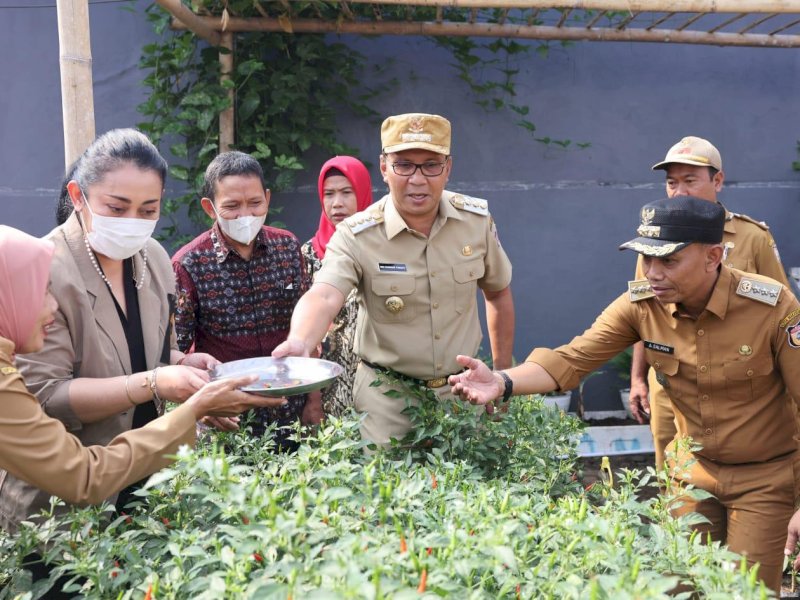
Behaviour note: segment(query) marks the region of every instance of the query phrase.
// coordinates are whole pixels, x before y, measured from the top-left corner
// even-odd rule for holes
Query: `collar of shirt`
[[[736,232],[736,230],[733,217],[733,213],[727,210],[725,206],[720,203],[720,204],[725,210],[725,215],[724,232],[732,234]]]
[[[15,344],[11,340],[1,337],[0,338],[0,358],[8,361],[13,363],[13,360],[15,352]]]
[[[717,316],[720,320],[724,320],[727,312],[731,290],[732,275],[730,269],[724,265],[720,265],[718,277],[711,295],[704,311],[710,312]],[[670,304],[670,312],[675,319],[687,316],[676,304]]]
[[[390,194],[385,197],[384,212],[385,231],[389,240],[401,232],[410,229],[396,208]],[[446,220],[451,218],[455,219],[462,220],[463,218],[459,211],[453,207],[449,201],[450,193],[445,191],[439,201],[438,212],[430,233],[429,238],[433,236],[443,225]]]
[[[210,236],[214,250],[216,259],[218,263],[223,263],[228,257],[231,252],[234,252],[237,256],[241,255],[232,247],[228,243],[221,231],[218,222],[215,222],[211,229]],[[263,226],[256,237],[254,251],[258,248],[262,248],[266,247],[266,236]]]

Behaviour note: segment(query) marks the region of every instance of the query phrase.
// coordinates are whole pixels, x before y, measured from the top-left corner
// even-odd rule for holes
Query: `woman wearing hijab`
[[[54,246],[52,242],[35,238],[5,225],[0,225],[0,468],[10,475],[26,480],[47,493],[77,504],[98,503],[117,490],[154,472],[170,462],[163,456],[175,454],[180,445],[195,443],[195,421],[205,415],[233,416],[253,406],[270,405],[269,399],[240,392],[237,388],[250,383],[254,378],[229,379],[208,383],[176,409],[140,429],[122,434],[111,440],[107,446],[84,447],[77,438],[66,431],[63,423],[46,415],[34,396],[29,393],[15,364],[15,353],[33,353],[41,349],[55,318],[57,304],[47,287]]]
[[[207,370],[218,362],[207,354],[184,354],[178,351],[170,323],[174,304],[174,278],[168,254],[151,236],[158,220],[167,164],[147,137],[133,129],[111,130],[95,140],[79,159],[71,180],[65,185],[75,211],[46,237],[55,245],[50,277],[52,292],[60,304],[41,350],[19,357],[17,363],[30,391],[36,396],[46,413],[58,419],[85,445],[105,445],[121,433],[145,425],[163,413],[165,401],[183,402],[208,381]],[[0,471],[0,526],[12,533],[20,521],[48,506],[50,494],[6,473]],[[132,489],[125,489],[120,497],[110,496],[107,500],[122,509]]]
[[[372,202],[372,188],[369,172],[362,162],[352,156],[335,156],[322,165],[318,181],[318,189],[322,210],[316,234],[302,246],[302,252],[308,272],[312,277],[320,269],[327,245],[338,224],[348,217],[367,208]],[[324,412],[338,417],[353,404],[352,395],[354,376],[358,360],[353,351],[358,305],[355,289],[352,291],[335,320],[322,344],[321,358],[339,363],[345,368],[344,373],[330,386],[321,392]]]

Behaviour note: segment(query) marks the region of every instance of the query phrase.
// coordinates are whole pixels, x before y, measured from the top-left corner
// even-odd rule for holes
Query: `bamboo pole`
[[[476,36],[526,39],[642,42],[704,44],[708,45],[789,48],[800,47],[800,35],[771,36],[766,34],[707,33],[700,31],[649,30],[639,28],[620,30],[608,28],[595,28],[588,30],[584,27],[570,27],[532,26],[513,24],[473,23],[398,22],[380,21],[332,22],[309,19],[292,19],[291,24],[294,33],[346,33],[368,35]],[[231,18],[227,24],[227,31],[238,32],[284,32],[284,26],[276,19],[250,18]],[[202,17],[210,26],[217,22],[216,18]],[[180,23],[173,22],[173,27],[182,28]]]
[[[215,47],[221,45],[220,36],[215,27],[207,25],[206,21],[202,20],[193,12],[179,0],[155,0],[156,3],[171,14],[174,18],[181,22],[184,26],[196,35],[210,44]]]
[[[568,8],[578,10],[602,10],[644,12],[692,12],[715,13],[761,12],[800,13],[800,0],[382,0],[378,2],[371,0],[348,0],[352,3],[384,4],[422,6],[434,6],[441,5],[453,8],[540,8],[547,9]]]
[[[92,73],[92,66],[88,6],[88,0],[57,0],[57,17],[59,37],[60,74],[61,84],[65,170],[73,163],[93,141],[95,136]]]
[[[235,140],[235,110],[234,106],[235,98],[235,91],[232,87],[226,91],[230,102],[230,106],[221,112],[219,118],[219,152],[228,152],[232,147]],[[225,31],[221,36],[220,49],[224,48],[228,52],[220,52],[219,57],[221,77],[221,83],[231,79],[231,75],[234,67],[234,50],[233,33],[230,31]]]

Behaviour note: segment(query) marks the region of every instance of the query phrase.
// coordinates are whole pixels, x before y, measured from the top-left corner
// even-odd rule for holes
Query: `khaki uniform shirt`
[[[481,337],[476,298],[477,288],[492,291],[504,290],[511,282],[511,264],[500,244],[485,201],[445,191],[440,201],[439,212],[428,237],[408,228],[388,195],[367,210],[350,217],[338,226],[328,245],[322,267],[314,281],[334,285],[346,298],[354,287],[358,290],[359,306],[355,350],[365,360],[416,378],[427,379],[442,377],[461,370],[455,360],[456,354],[474,355],[478,349]]]
[[[696,320],[682,314],[675,304],[663,305],[651,295],[623,294],[608,306],[588,330],[557,350],[535,349],[527,359],[544,367],[563,390],[578,386],[579,379],[636,341],[644,341],[647,362],[657,373],[673,404],[678,432],[682,436],[691,436],[703,448],[696,454],[713,461],[730,464],[766,461],[796,451],[798,429],[792,397],[800,397],[800,304],[788,290],[771,279],[722,266],[717,282],[705,310]]]
[[[23,380],[12,359],[14,344],[10,341],[0,337],[0,468],[40,489],[73,503],[82,504],[98,503],[113,493],[170,463],[163,456],[175,454],[181,445],[195,443],[195,414],[188,408],[181,407],[142,428],[118,436],[105,447],[96,446],[86,447],[74,436],[66,431],[63,423],[46,415],[35,398],[27,390]]]
[[[726,266],[747,272],[761,274],[776,280],[789,288],[789,283],[778,253],[777,247],[766,223],[756,221],[745,215],[730,212],[726,210],[726,219],[722,243],[725,248],[723,262]],[[643,270],[641,254],[637,260],[635,279],[640,280],[645,278]]]

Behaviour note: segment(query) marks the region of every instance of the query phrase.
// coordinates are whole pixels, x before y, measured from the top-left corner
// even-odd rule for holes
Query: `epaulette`
[[[628,288],[629,298],[631,302],[636,302],[650,298],[655,296],[647,279],[628,281]]]
[[[455,208],[473,213],[485,216],[489,216],[488,205],[488,201],[459,194],[455,194],[450,198],[450,202]]]
[[[781,291],[783,286],[777,283],[770,283],[758,280],[743,277],[740,281],[736,291],[737,295],[745,297],[775,306],[779,300]]]
[[[730,212],[732,213],[728,213],[733,217],[735,217],[745,221],[756,225],[764,230],[769,230],[769,226],[763,221],[758,221],[744,214]]]
[[[365,213],[359,213],[348,218],[344,221],[350,228],[353,234],[357,234],[384,221],[384,217],[380,212],[370,211]]]

